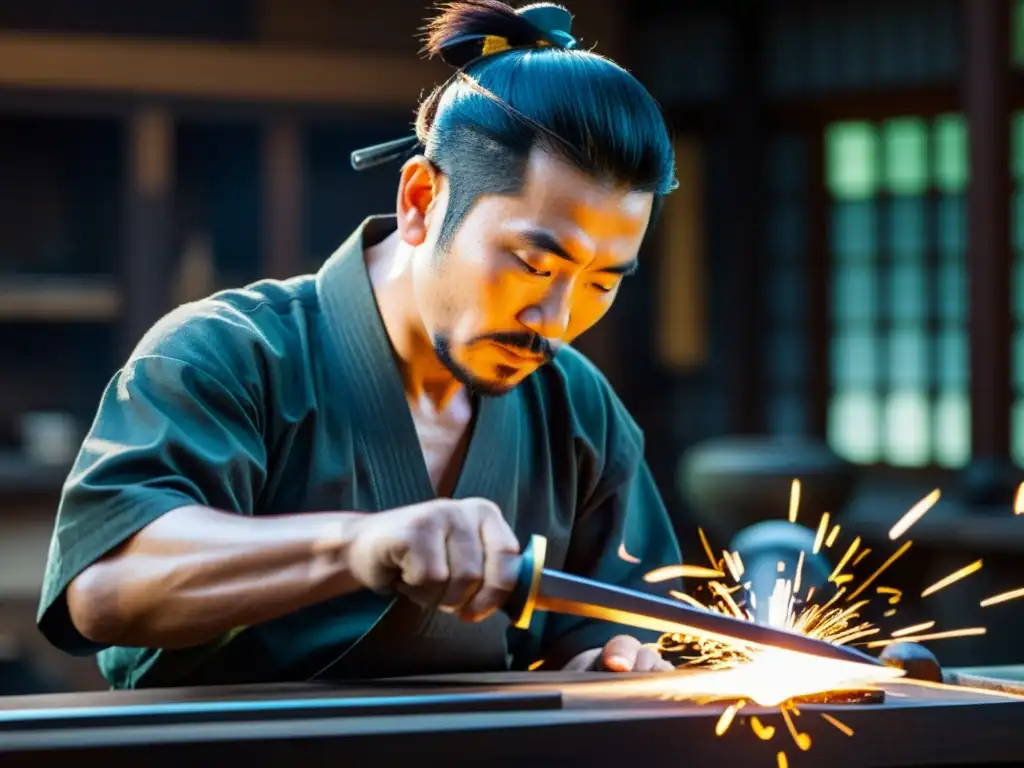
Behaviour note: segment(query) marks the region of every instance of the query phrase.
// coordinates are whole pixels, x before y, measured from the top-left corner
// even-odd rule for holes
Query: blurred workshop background
[[[676,135],[680,184],[611,315],[578,344],[602,368],[646,432],[649,460],[692,562],[706,564],[698,527],[719,552],[753,522],[787,517],[792,479],[802,480],[798,521],[813,531],[826,510],[841,530],[825,554],[833,565],[857,535],[870,572],[898,548],[888,535],[893,523],[919,499],[940,488],[939,502],[906,536],[914,546],[863,594],[885,585],[903,590],[892,628],[935,619],[935,630],[984,625],[987,635],[939,642],[932,647],[945,664],[1023,663],[1024,601],[981,608],[984,596],[1023,586],[1024,518],[1013,514],[1024,446],[1024,3],[1009,0],[575,0],[576,35],[633,70],[659,98]],[[102,687],[92,660],[67,658],[49,648],[35,630],[35,609],[59,491],[104,385],[144,330],[170,308],[223,287],[314,270],[366,215],[394,210],[395,168],[355,174],[347,161],[351,149],[406,135],[419,94],[448,74],[444,66],[420,60],[415,36],[428,0],[0,0],[0,693]],[[925,599],[920,593],[943,575],[982,559],[981,571]]]

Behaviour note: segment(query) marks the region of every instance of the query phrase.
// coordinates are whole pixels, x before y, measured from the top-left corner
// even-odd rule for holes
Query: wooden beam
[[[278,49],[253,45],[129,40],[112,37],[5,32],[0,32],[0,87],[71,91],[109,92],[186,98],[385,107],[392,106],[414,107],[423,89],[443,80],[449,73],[442,63],[418,61],[415,57],[345,54]]]
[[[1010,0],[963,0],[966,46],[964,92],[969,139],[971,176],[968,191],[968,270],[972,425],[971,440],[974,472],[968,474],[968,486],[979,502],[1006,492],[999,467],[1009,468],[1010,460],[1010,414],[1012,399],[1011,356],[1011,276],[1010,205],[1012,186],[1010,166],[1010,94],[1008,81]]]

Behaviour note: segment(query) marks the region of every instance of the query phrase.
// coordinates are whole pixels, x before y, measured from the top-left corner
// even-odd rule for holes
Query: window
[[[1024,113],[1016,113],[1013,118],[1012,129],[1012,176],[1014,188],[1012,200],[1011,219],[1013,258],[1013,285],[1012,304],[1013,308],[1012,373],[1014,400],[1011,421],[1011,453],[1016,463],[1024,467]]]
[[[842,121],[826,128],[826,184],[830,201],[828,250],[832,300],[828,440],[838,453],[857,463],[885,463],[896,466],[962,466],[970,456],[969,391],[966,317],[965,216],[964,192],[967,178],[966,130],[962,117],[948,114],[931,120],[906,116],[877,123]]]

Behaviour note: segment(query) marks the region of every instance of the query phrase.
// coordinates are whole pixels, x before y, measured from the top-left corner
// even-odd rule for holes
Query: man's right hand
[[[440,499],[384,512],[363,515],[356,526],[349,550],[349,567],[353,576],[368,588],[380,592],[394,589],[419,604],[455,613],[464,620],[477,621],[484,619],[502,606],[514,587],[518,576],[520,547],[517,538],[495,504],[485,499],[474,498],[462,500]]]

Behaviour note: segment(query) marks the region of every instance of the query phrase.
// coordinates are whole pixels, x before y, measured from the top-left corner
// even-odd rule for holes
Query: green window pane
[[[1024,394],[1024,331],[1018,329],[1013,333],[1012,356],[1013,385],[1016,391],[1021,394]]]
[[[1018,188],[1014,193],[1012,197],[1011,208],[1011,235],[1014,250],[1018,252],[1024,252],[1024,190]]]
[[[894,258],[924,253],[926,247],[926,232],[925,199],[918,197],[904,197],[892,200],[887,209],[889,246]]]
[[[826,183],[833,196],[842,199],[863,199],[871,196],[876,192],[879,182],[877,135],[873,126],[865,122],[844,122],[831,125],[826,130]]]
[[[927,128],[924,121],[916,118],[902,118],[888,121],[883,126],[882,133],[884,152],[884,184],[888,190],[897,195],[920,195],[928,186]]]
[[[857,463],[871,463],[877,461],[880,455],[879,422],[879,399],[872,391],[858,390],[842,390],[835,393],[829,402],[828,425],[828,440],[831,446],[840,456]]]
[[[940,394],[935,405],[935,430],[933,444],[936,464],[948,468],[959,468],[965,465],[970,457],[970,404],[966,390],[959,389]]]
[[[896,322],[924,324],[927,308],[928,291],[925,266],[922,259],[915,262],[906,262],[893,265],[888,274],[886,297],[889,317]]]
[[[931,424],[929,401],[923,391],[906,390],[894,392],[887,397],[884,411],[885,443],[884,455],[887,463],[896,466],[922,466],[929,463],[931,456],[930,428]]]
[[[946,192],[960,192],[965,188],[968,176],[968,167],[967,130],[964,118],[959,115],[945,115],[936,119],[934,126],[934,174],[938,188]]]
[[[938,383],[941,390],[958,390],[965,389],[968,384],[968,354],[967,335],[963,327],[946,327],[940,333],[937,341]]]
[[[1016,260],[1012,268],[1013,286],[1012,300],[1013,304],[1013,315],[1018,323],[1024,322],[1024,255],[1019,255]]]
[[[966,308],[967,300],[965,266],[960,262],[951,262],[947,261],[939,265],[937,277],[937,313],[943,322],[953,325],[966,322]]]
[[[836,389],[847,390],[853,389],[862,390],[874,389],[879,381],[877,358],[878,341],[871,332],[861,331],[841,331],[833,337],[831,348],[833,381]]]
[[[1013,405],[1011,417],[1011,453],[1013,458],[1017,465],[1024,466],[1024,399],[1018,398]]]
[[[877,247],[877,226],[875,206],[873,202],[844,202],[833,205],[833,225],[831,229],[831,249],[838,261],[854,261],[867,262],[872,260]]]
[[[874,269],[868,264],[839,264],[833,268],[833,315],[837,323],[843,326],[858,325],[872,325],[877,315],[877,299],[876,276]]]
[[[894,389],[914,389],[923,388],[927,385],[928,373],[927,338],[922,328],[901,328],[891,332],[889,336],[889,380]]]
[[[1013,176],[1018,180],[1024,180],[1024,112],[1016,112],[1013,116],[1011,126],[1011,145]]]
[[[944,196],[939,199],[937,211],[938,223],[938,243],[940,252],[944,254],[962,254],[966,247],[966,206],[962,196]]]

